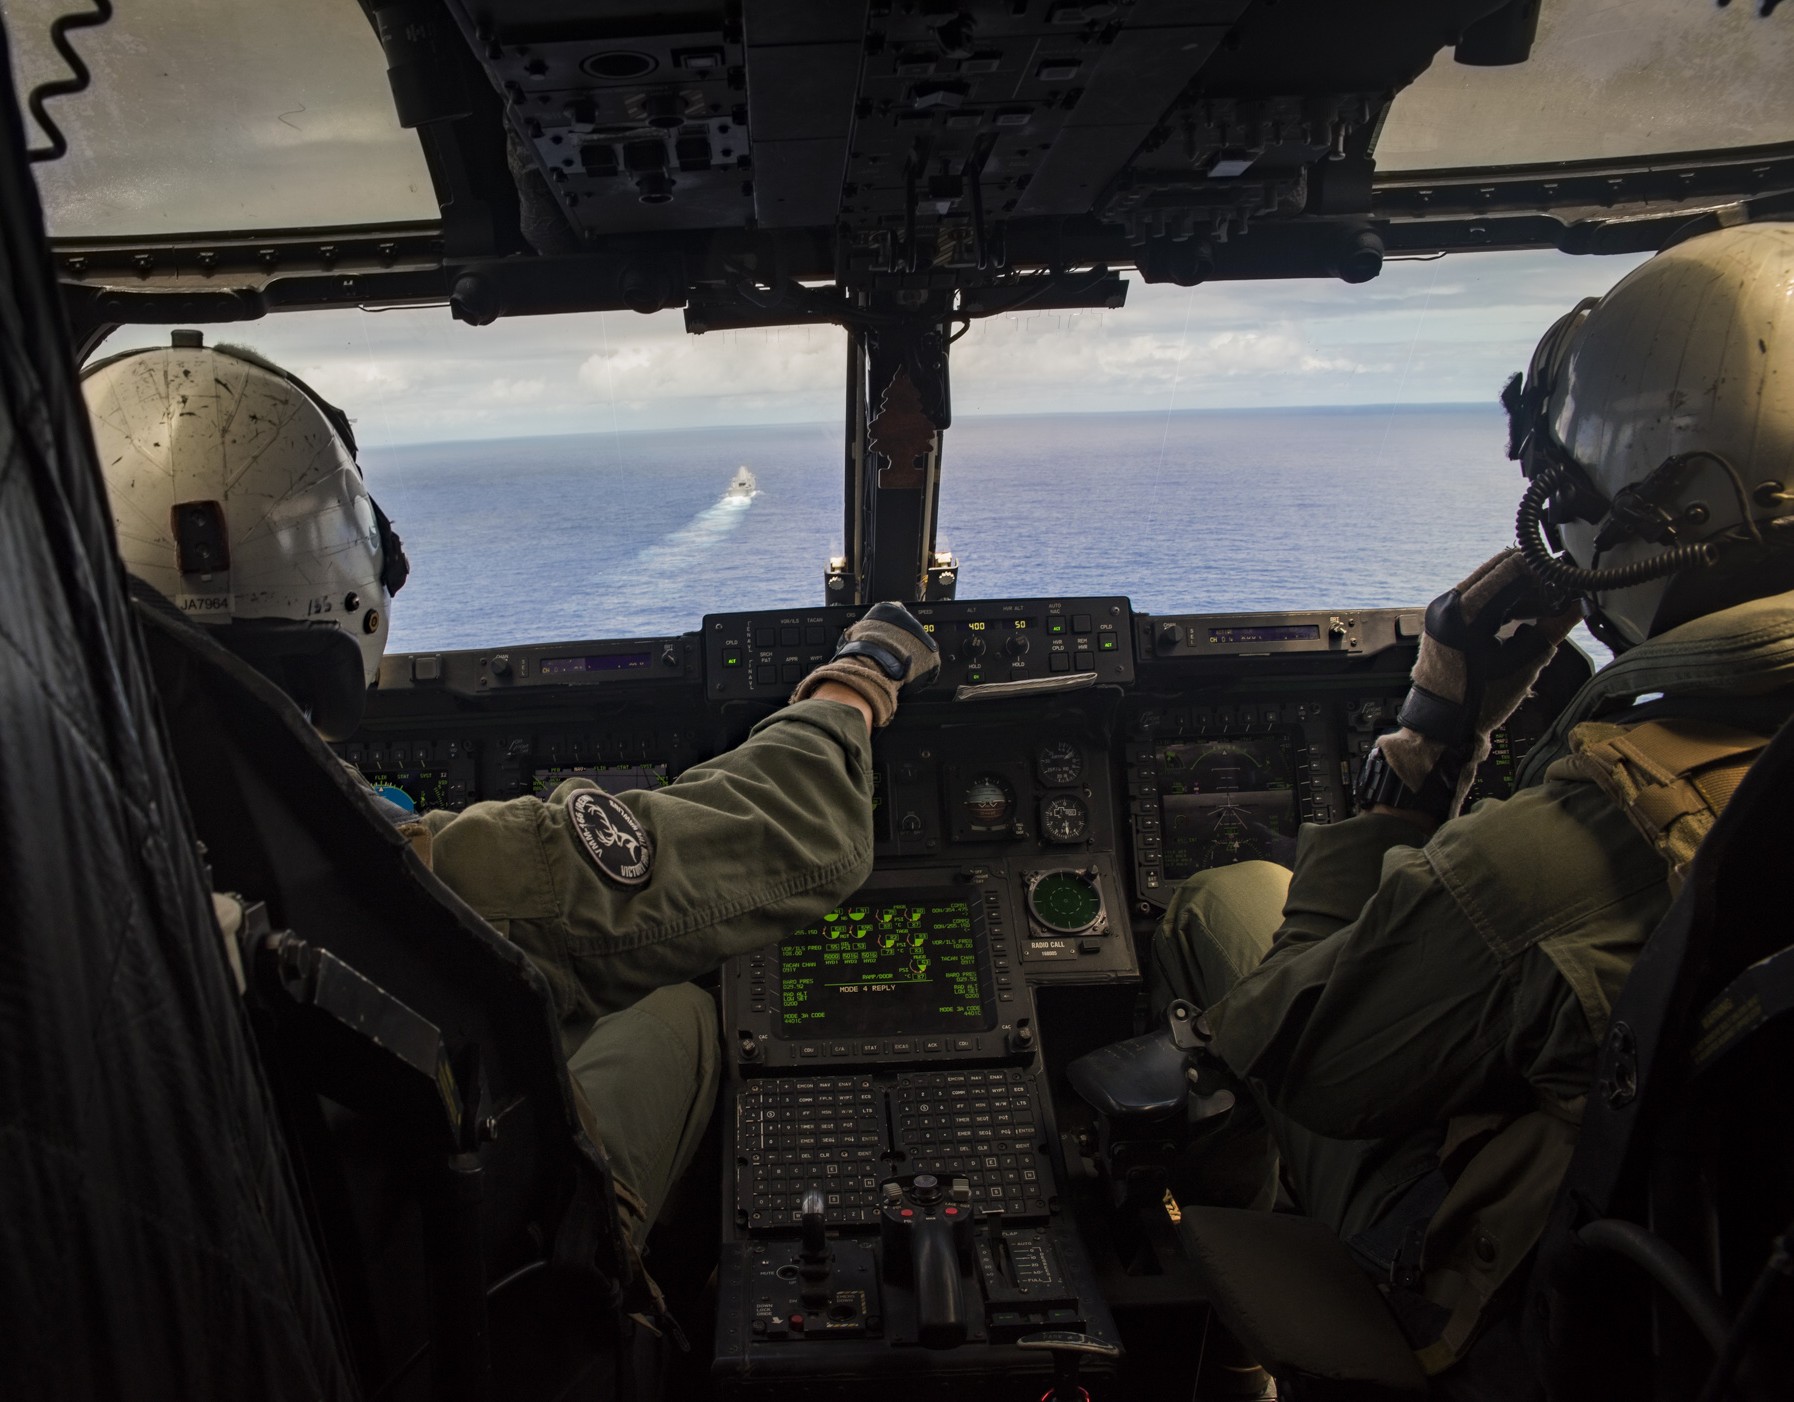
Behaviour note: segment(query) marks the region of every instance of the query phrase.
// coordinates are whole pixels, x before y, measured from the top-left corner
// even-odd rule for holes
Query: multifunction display
[[[1288,731],[1269,734],[1225,736],[1160,744],[1156,754],[1162,810],[1165,877],[1175,881],[1199,870],[1260,858],[1291,865],[1298,817],[1293,740]]]
[[[531,782],[531,793],[545,801],[563,781],[572,778],[582,778],[590,781],[598,788],[612,794],[665,787],[669,783],[667,766],[663,764],[633,764],[541,768],[534,771]]]
[[[365,770],[368,781],[381,796],[401,808],[421,813],[441,808],[456,806],[451,795],[451,776],[446,768],[418,769]]]
[[[919,893],[844,905],[782,943],[778,951],[777,998],[773,1021],[774,1034],[785,1039],[981,1032],[993,1025],[970,905],[965,899]]]

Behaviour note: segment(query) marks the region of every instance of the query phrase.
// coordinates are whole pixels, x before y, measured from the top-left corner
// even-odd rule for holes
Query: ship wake
[[[686,523],[642,551],[635,560],[636,571],[651,574],[675,571],[685,566],[697,564],[718,549],[740,527],[754,503],[754,496],[726,494],[699,512]]]

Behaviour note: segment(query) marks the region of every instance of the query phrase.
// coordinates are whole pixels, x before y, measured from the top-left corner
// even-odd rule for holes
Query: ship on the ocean
[[[754,474],[744,465],[739,468],[728,484],[724,500],[732,502],[749,502],[757,493],[757,484]]]

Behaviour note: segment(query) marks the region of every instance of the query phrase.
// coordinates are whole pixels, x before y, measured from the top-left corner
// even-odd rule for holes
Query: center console
[[[1028,928],[1012,917],[1009,886],[983,867],[878,872],[854,898],[780,946],[731,961],[722,995],[732,1069],[725,1096],[725,1153],[734,1181],[720,1264],[716,1377],[732,1395],[798,1397],[852,1374],[924,1375],[951,1391],[1004,1377],[1032,1377],[1044,1389],[1067,1350],[1107,1357],[1118,1341],[1061,1190],[1063,1165],[1032,998],[1016,952]]]

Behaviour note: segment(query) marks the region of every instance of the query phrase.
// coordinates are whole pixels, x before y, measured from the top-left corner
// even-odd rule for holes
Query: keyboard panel
[[[925,1172],[969,1181],[973,1203],[983,1212],[1024,1219],[1047,1215],[1052,1177],[1036,1090],[1025,1071],[1013,1068],[912,1073],[755,1079],[736,1087],[737,1209],[749,1230],[787,1230],[800,1221],[802,1196],[813,1187],[824,1193],[826,1224],[837,1227],[876,1226],[879,1220],[878,1184],[892,1175]]]

